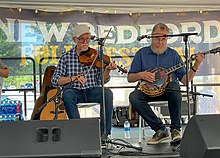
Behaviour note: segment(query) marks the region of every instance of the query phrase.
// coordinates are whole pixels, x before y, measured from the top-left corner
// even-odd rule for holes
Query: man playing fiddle
[[[52,77],[52,82],[53,86],[63,86],[68,85],[68,87],[63,89],[62,97],[67,114],[69,119],[77,119],[81,117],[78,110],[77,103],[94,102],[100,103],[100,119],[101,135],[105,134],[104,133],[103,104],[103,97],[101,84],[102,82],[102,75],[101,69],[90,65],[86,66],[79,61],[80,54],[90,50],[89,45],[91,36],[90,31],[88,26],[83,24],[75,26],[74,33],[72,39],[76,44],[75,48],[74,48],[62,55],[60,59],[56,69]],[[104,91],[105,97],[105,112],[106,120],[105,124],[106,130],[106,134],[109,135],[111,134],[111,122],[113,107],[113,93],[109,88],[105,87]],[[103,76],[105,84],[110,78],[110,74],[109,76],[111,70],[115,70],[117,67],[114,62],[110,62],[103,70]]]

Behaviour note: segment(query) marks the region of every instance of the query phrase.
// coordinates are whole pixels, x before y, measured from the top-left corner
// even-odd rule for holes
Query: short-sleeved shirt
[[[71,83],[71,88],[80,89],[78,90],[85,89],[96,87],[100,87],[101,83],[101,69],[94,66],[90,69],[90,65],[88,66],[84,66],[84,65],[80,63],[79,58],[75,50],[76,49],[71,49],[71,50],[63,54],[60,59],[56,69],[52,77],[52,82],[53,86],[58,86],[58,81],[60,77],[67,77],[74,76],[82,74],[86,78],[87,82],[83,85],[82,86],[79,82],[75,82]]]
[[[175,50],[168,47],[164,53],[162,54],[157,54],[152,51],[150,46],[146,47],[144,47],[138,50],[132,62],[131,67],[129,71],[129,74],[141,72],[145,71],[151,68],[162,68],[167,69],[177,65],[183,62],[179,54]],[[182,79],[186,72],[185,66],[172,72],[172,80],[178,82]]]

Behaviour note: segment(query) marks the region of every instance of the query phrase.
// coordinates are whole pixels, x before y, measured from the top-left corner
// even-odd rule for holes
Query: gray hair
[[[153,28],[152,33],[153,34],[157,28],[160,28],[161,30],[165,30],[169,32],[169,30],[168,26],[162,23],[160,23],[156,24]]]

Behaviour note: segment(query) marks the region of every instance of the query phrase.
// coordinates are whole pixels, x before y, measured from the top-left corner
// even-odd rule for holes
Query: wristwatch
[[[191,70],[194,72],[198,72],[196,71],[198,70],[193,67],[191,67]]]

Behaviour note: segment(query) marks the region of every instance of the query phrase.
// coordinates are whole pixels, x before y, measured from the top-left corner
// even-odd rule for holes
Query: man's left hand
[[[194,68],[198,69],[200,64],[201,64],[205,57],[205,55],[199,52],[199,54],[198,52],[195,56],[196,62],[195,60]]]
[[[112,61],[108,66],[107,65],[105,69],[108,70],[113,70],[117,69],[117,64],[116,66],[115,61]]]

